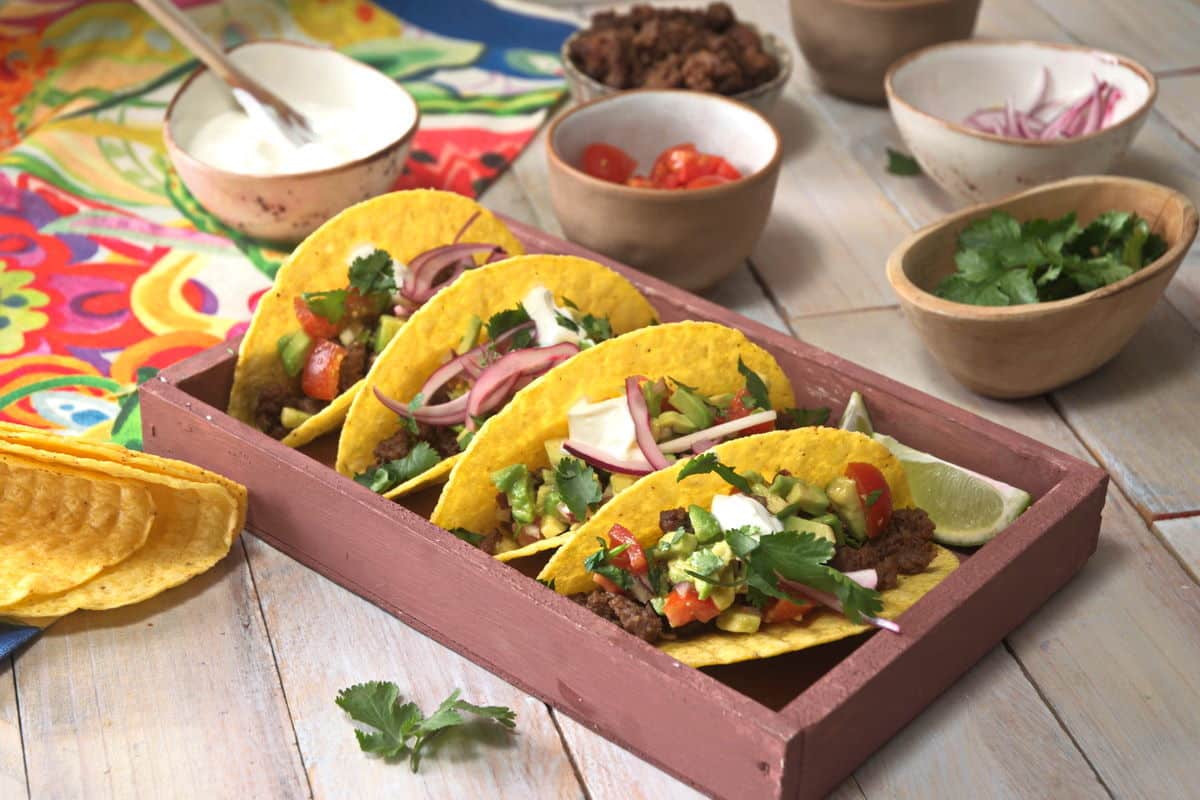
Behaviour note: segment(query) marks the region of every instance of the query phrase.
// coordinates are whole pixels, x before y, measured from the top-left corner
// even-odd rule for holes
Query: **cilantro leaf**
[[[331,290],[326,291],[302,293],[301,297],[312,313],[332,323],[339,323],[345,315],[347,290]]]
[[[677,476],[677,482],[689,476],[694,475],[714,472],[732,486],[744,493],[750,494],[752,490],[749,480],[736,472],[733,468],[720,462],[715,453],[709,451],[689,459]]]
[[[429,717],[425,717],[414,702],[399,704],[399,689],[395,683],[375,681],[355,685],[340,691],[335,701],[353,720],[376,729],[373,733],[356,728],[355,733],[361,749],[392,761],[408,753],[413,772],[418,771],[423,748],[438,732],[466,724],[463,711],[485,720],[491,720],[508,729],[515,728],[515,712],[505,706],[478,706],[461,699],[459,690],[454,690]]]
[[[573,332],[578,333],[581,331],[579,324],[572,318],[555,310],[554,314],[557,324],[561,327]]]
[[[556,465],[554,475],[555,487],[576,520],[581,521],[586,519],[591,505],[601,502],[602,487],[594,469],[578,459],[564,456]]]
[[[588,339],[595,343],[599,343],[613,338],[614,334],[611,323],[606,317],[598,317],[591,314],[585,314],[580,318],[579,323]]]
[[[486,537],[485,535],[476,533],[462,527],[457,527],[450,530],[451,534],[460,539],[467,542],[473,546],[477,547],[483,542]]]
[[[490,317],[485,325],[489,339],[495,341],[501,334],[530,321],[530,317],[522,305],[519,304],[513,308],[498,312]]]
[[[831,411],[829,407],[818,407],[814,408],[790,408],[779,411],[776,420],[776,429],[783,430],[795,429],[801,427],[825,425],[829,418]]]
[[[406,456],[372,468],[356,476],[354,480],[378,493],[383,493],[427,471],[443,459],[427,442],[421,441],[416,444]]]
[[[758,546],[743,560],[748,568],[747,583],[763,595],[794,601],[800,599],[788,593],[780,581],[791,581],[836,596],[841,603],[844,615],[852,622],[859,623],[864,615],[875,616],[882,610],[882,602],[878,592],[865,588],[841,572],[825,564],[834,556],[834,543],[807,532],[785,531],[759,536]]]
[[[376,293],[393,292],[397,289],[391,256],[385,251],[377,249],[369,254],[355,258],[349,269],[349,278],[350,286],[358,290],[361,295],[365,296]]]
[[[918,163],[913,157],[890,148],[886,148],[887,158],[887,171],[892,174],[902,176],[915,176],[923,173]]]
[[[623,544],[610,549],[606,540],[601,537],[596,537],[601,547],[584,560],[584,567],[586,571],[606,577],[620,588],[627,590],[632,587],[632,577],[629,573],[613,564],[611,559],[628,549],[629,544]]]
[[[739,355],[737,367],[740,374],[745,378],[746,390],[756,407],[763,410],[771,410],[767,387],[761,377],[744,363]]]
[[[864,507],[869,508],[873,506],[879,500],[882,495],[882,489],[875,489],[867,494],[863,501]]]

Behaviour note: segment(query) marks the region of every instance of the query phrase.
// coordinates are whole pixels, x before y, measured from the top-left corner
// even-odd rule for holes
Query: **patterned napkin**
[[[227,228],[201,208],[172,172],[160,137],[166,102],[196,64],[178,44],[132,3],[79,0],[9,0],[0,11],[0,226],[0,419],[140,446],[140,420],[133,395],[122,393],[157,370],[241,332],[286,253],[265,247]],[[175,0],[210,36],[228,45],[256,38],[283,38],[331,45],[397,79],[416,97],[423,122],[398,188],[436,187],[476,196],[513,160],[565,91],[556,52],[572,28],[554,20],[501,8],[482,0],[392,0],[380,3],[348,0]],[[36,632],[0,625],[0,659]]]

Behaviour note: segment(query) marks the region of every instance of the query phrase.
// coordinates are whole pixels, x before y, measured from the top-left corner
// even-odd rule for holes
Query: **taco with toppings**
[[[391,498],[444,479],[473,438],[529,384],[558,365],[570,361],[614,338],[656,322],[656,313],[646,298],[623,276],[595,262],[574,256],[526,255],[503,260],[468,272],[416,311],[376,360],[364,381],[365,389],[353,400],[340,438],[336,465],[338,471]]]
[[[900,632],[895,619],[957,567],[957,557],[932,542],[934,525],[924,511],[914,508],[903,468],[884,446],[857,432],[812,427],[751,436],[720,445],[645,478],[601,508],[551,559],[537,578],[685,664],[698,667],[773,656],[830,642],[876,628]]]
[[[678,322],[644,329],[594,347],[532,384],[482,427],[449,478],[431,520],[506,561],[558,546],[609,501],[651,473],[727,439],[779,428],[823,421],[828,409],[809,412],[792,408],[792,388],[775,358],[734,329],[708,322]]]
[[[368,369],[407,320],[446,286],[481,264],[524,253],[521,244],[491,213],[473,201],[448,191],[414,190],[388,194],[355,205],[326,222],[303,241],[280,268],[273,288],[262,297],[240,347],[228,412],[291,446],[301,446],[341,425]]]

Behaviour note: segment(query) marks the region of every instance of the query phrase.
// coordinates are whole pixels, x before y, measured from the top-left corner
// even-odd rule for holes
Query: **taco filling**
[[[614,336],[610,320],[584,312],[568,298],[563,298],[563,307],[556,304],[552,291],[541,285],[533,287],[518,305],[491,316],[486,323],[474,314],[467,322],[461,340],[449,360],[431,374],[413,400],[404,404],[373,388],[377,400],[401,417],[400,430],[374,447],[374,465],[355,479],[378,492],[384,492],[423,473],[441,460],[463,452],[484,421],[505,405],[513,395],[551,368],[574,355]]]
[[[648,642],[690,637],[716,629],[735,634],[755,634],[764,623],[801,623],[815,609],[830,609],[855,622],[898,631],[894,623],[877,617],[882,608],[880,592],[896,587],[898,575],[916,575],[926,570],[939,552],[932,542],[934,525],[923,509],[893,509],[891,490],[882,472],[873,464],[854,462],[824,487],[811,485],[781,470],[769,480],[754,472],[737,473],[710,454],[697,457],[680,471],[679,476],[715,471],[733,486],[734,493],[714,495],[708,508],[692,505],[660,512],[661,539],[644,549],[635,536],[619,523],[612,526],[600,548],[583,562],[598,589],[575,597],[582,605]]]
[[[670,378],[651,380],[637,375],[626,378],[624,394],[594,403],[582,398],[567,411],[568,437],[544,442],[550,468],[530,471],[525,464],[513,464],[492,473],[501,526],[491,534],[475,537],[481,549],[495,555],[576,530],[601,506],[644,475],[669,466],[679,459],[706,451],[722,441],[758,433],[822,424],[828,416],[828,408],[772,410],[764,381],[739,359],[738,367],[747,385],[734,393],[705,396],[692,387]]]
[[[506,257],[505,251],[495,244],[458,242],[478,215],[478,211],[463,224],[451,244],[433,248],[415,257],[407,266],[397,262],[384,250],[365,245],[351,257],[345,288],[306,292],[293,298],[295,328],[277,339],[276,350],[288,382],[265,387],[258,396],[254,414],[257,427],[279,440],[364,378],[373,362],[411,314],[465,270],[476,267],[474,256],[484,254],[486,264]]]

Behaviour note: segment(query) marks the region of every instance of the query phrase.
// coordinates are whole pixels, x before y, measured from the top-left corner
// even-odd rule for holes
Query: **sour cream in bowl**
[[[297,148],[268,122],[247,116],[233,100],[227,87],[206,69],[197,70],[184,82],[169,105],[164,130],[167,151],[180,178],[204,208],[233,229],[259,239],[288,243],[298,241],[344,208],[392,189],[401,172],[420,118],[415,100],[398,84],[381,73],[334,50],[298,43],[270,40],[243,44],[230,51],[231,58],[308,118],[317,140]]]

